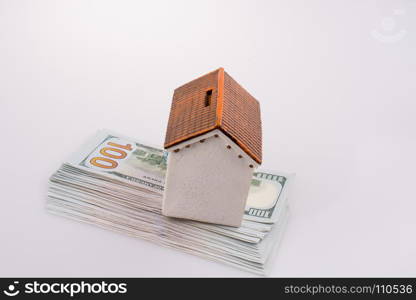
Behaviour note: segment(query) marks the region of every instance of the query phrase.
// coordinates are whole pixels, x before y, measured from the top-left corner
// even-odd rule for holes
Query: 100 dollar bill
[[[125,182],[161,195],[163,194],[167,164],[168,152],[156,147],[149,146],[106,130],[101,130],[88,140],[79,151],[73,154],[69,160],[68,163],[77,168]],[[247,201],[245,212],[244,219],[265,223],[274,223],[277,219],[279,208],[287,198],[288,188],[292,175],[273,172],[263,172],[259,171],[254,173]]]

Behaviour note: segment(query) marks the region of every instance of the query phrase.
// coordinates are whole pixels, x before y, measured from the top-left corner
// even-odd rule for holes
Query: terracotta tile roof
[[[169,148],[187,140],[215,129],[219,129],[236,143],[249,155],[258,163],[261,164],[262,158],[262,134],[259,102],[253,97],[230,76],[225,72],[222,67],[175,89],[167,129],[164,147]]]

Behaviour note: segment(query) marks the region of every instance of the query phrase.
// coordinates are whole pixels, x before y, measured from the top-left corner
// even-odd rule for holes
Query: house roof
[[[239,146],[245,152],[258,163],[261,164],[262,160],[262,135],[260,109],[259,102],[221,68],[220,68],[181,86],[177,88],[174,92],[164,145],[165,149],[173,147],[187,140],[198,136],[215,129],[219,129]]]

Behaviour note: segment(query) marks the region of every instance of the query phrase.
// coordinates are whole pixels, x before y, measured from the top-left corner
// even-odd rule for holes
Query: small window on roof
[[[207,90],[205,95],[204,106],[206,107],[210,106],[211,103],[212,93],[213,90],[211,89],[209,90]]]

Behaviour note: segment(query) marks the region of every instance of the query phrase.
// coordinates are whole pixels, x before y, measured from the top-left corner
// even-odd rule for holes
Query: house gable
[[[164,215],[232,226],[240,226],[251,181],[253,170],[247,165],[251,162],[256,163],[251,158],[227,137],[217,130],[202,135],[200,139],[194,139],[186,141],[172,148],[168,157],[168,166],[165,191],[162,211]]]
[[[171,152],[176,153],[183,151],[192,151],[193,146],[197,144],[205,144],[210,139],[218,139],[222,141],[221,147],[224,151],[228,152],[233,153],[233,157],[237,159],[241,159],[246,162],[246,165],[250,168],[256,168],[260,165],[238,145],[219,129],[215,129],[213,130],[193,138],[191,138],[176,145],[167,149],[167,151]]]

